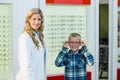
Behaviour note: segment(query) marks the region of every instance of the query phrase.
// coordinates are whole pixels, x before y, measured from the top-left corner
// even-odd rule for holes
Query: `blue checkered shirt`
[[[62,52],[61,50],[55,61],[55,65],[58,67],[65,66],[65,69],[64,80],[87,80],[87,79],[86,75],[87,77],[86,70],[86,64],[91,65],[95,64],[94,63],[94,61],[93,57],[88,51],[86,47],[87,46],[83,46],[80,50],[75,53],[73,53],[70,49],[68,52],[68,49],[63,47]]]

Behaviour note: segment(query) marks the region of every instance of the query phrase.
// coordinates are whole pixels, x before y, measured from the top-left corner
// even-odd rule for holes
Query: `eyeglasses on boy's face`
[[[82,42],[74,42],[70,41],[67,43],[72,44],[80,44]]]

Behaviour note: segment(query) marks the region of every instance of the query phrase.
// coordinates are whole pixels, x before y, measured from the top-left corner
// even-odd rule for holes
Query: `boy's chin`
[[[74,50],[72,49],[73,52],[77,52],[79,50]]]

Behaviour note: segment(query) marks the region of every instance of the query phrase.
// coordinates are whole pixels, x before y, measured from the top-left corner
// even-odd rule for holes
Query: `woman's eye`
[[[37,19],[40,20],[42,19]]]

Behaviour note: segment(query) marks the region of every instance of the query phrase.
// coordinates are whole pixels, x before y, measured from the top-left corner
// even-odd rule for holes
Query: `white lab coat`
[[[39,47],[40,45],[39,51],[35,46],[31,38],[28,34],[29,33],[23,32],[18,41],[18,56],[19,70],[16,76],[16,80],[46,80],[46,64],[45,66],[46,62],[46,52],[45,48],[41,45],[40,39],[39,42]],[[38,39],[37,33],[36,35],[35,33],[35,38]]]

